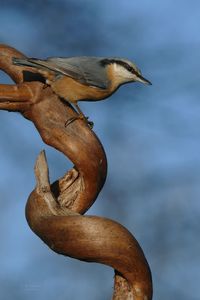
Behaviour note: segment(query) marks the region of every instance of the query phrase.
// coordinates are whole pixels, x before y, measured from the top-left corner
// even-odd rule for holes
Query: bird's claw
[[[93,122],[88,120],[88,119],[89,118],[82,115],[78,115],[80,116],[73,117],[68,119],[65,123],[65,127],[69,126],[71,123],[78,119],[84,120],[88,126],[92,129],[94,125],[94,124]]]

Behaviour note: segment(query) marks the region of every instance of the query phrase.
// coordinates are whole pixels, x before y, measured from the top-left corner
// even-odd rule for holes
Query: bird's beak
[[[152,84],[149,80],[145,79],[142,75],[138,74],[137,75],[136,81],[140,82],[145,84],[152,85]]]

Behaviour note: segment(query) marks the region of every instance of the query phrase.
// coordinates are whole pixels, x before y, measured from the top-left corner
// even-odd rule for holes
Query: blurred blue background
[[[195,300],[200,299],[200,244],[199,240],[200,192],[200,75],[199,68],[200,38],[200,0],[186,1],[152,1],[76,0],[38,0],[30,1],[0,0],[0,42],[11,45],[29,56],[36,57],[89,55],[126,57],[136,62],[142,71],[144,76],[154,83],[151,87],[140,84],[132,84],[121,87],[109,100],[95,103],[84,102],[79,105],[95,124],[94,130],[104,145],[108,160],[108,177],[103,190],[95,203],[88,213],[111,218],[123,224],[135,235],[141,245],[150,264],[153,276],[155,300]],[[28,196],[35,184],[33,169],[35,160],[41,149],[46,149],[52,181],[61,176],[72,164],[63,156],[44,144],[32,123],[26,120],[19,114],[0,111],[1,125],[0,135],[1,139],[0,156],[0,210],[0,291],[1,299],[10,300],[16,299],[44,300],[82,299],[93,300],[111,299],[113,283],[113,270],[106,266],[81,262],[55,254],[29,229],[24,216],[24,207]],[[11,83],[10,78],[1,72],[0,83]]]

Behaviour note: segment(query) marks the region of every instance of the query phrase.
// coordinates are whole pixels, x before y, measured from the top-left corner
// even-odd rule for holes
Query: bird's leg
[[[88,121],[88,117],[85,116],[78,105],[76,101],[75,103],[73,103],[76,109],[79,114],[79,116],[71,118],[66,122],[66,126],[67,126],[71,123],[77,119],[82,119],[89,125],[92,130],[94,123],[90,121]]]
[[[88,117],[85,116],[80,108],[76,102],[75,104],[74,104],[79,114],[80,118],[84,120],[88,123],[91,128],[93,127],[94,123],[90,121],[88,121]]]

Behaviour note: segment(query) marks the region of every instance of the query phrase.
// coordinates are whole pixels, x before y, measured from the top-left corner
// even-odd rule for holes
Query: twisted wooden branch
[[[40,76],[33,69],[26,67],[22,68],[12,65],[12,57],[23,57],[24,55],[11,47],[4,45],[0,45],[0,69],[6,72],[18,85],[0,85],[0,109],[11,111],[20,111],[24,117],[32,121],[35,125],[45,143],[55,148],[66,155],[74,163],[74,167],[70,170],[60,179],[50,185],[48,174],[48,168],[44,152],[40,153],[35,166],[35,172],[37,184],[35,189],[30,195],[26,207],[26,216],[31,229],[55,252],[81,260],[106,264],[115,269],[115,284],[113,300],[121,299],[146,300],[152,299],[152,285],[150,269],[140,246],[128,230],[121,225],[111,220],[94,216],[85,216],[81,215],[92,205],[104,184],[106,178],[107,168],[106,157],[102,146],[96,136],[83,120],[76,120],[66,127],[66,121],[77,115],[71,106],[63,102],[52,92],[51,88],[42,83]]]

